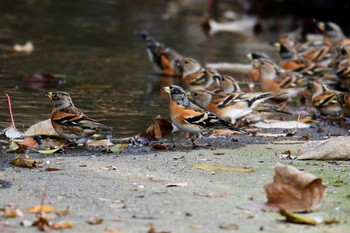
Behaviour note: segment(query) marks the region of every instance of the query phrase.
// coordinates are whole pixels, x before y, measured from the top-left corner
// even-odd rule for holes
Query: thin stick
[[[43,212],[42,211],[44,204],[47,194],[47,189],[48,189],[46,184],[44,190],[42,194],[40,206],[41,206],[41,211],[39,212]]]
[[[11,102],[10,97],[6,92],[5,94],[8,102],[8,106],[11,120],[12,124],[14,128],[15,130],[16,128],[13,116]]]

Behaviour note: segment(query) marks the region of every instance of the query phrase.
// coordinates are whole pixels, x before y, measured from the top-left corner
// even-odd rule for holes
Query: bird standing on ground
[[[70,142],[78,144],[85,144],[95,133],[110,134],[112,130],[111,127],[101,124],[85,115],[81,110],[75,107],[69,94],[69,93],[61,91],[57,91],[53,92],[48,92],[47,95],[51,102],[52,107],[51,120],[52,125],[56,132],[61,136]]]
[[[149,56],[150,61],[154,64],[156,71],[160,71],[161,74],[171,76],[176,76],[181,75],[181,73],[178,69],[177,65],[176,64],[176,60],[178,60],[182,58],[183,57],[179,53],[172,49],[159,42],[155,39],[149,35],[149,33],[145,31],[137,32],[137,33],[147,44],[147,52]]]
[[[170,116],[172,123],[176,125],[180,130],[185,132],[190,133],[191,137],[192,144],[195,148],[195,144],[194,142],[202,132],[208,131],[212,129],[229,129],[235,131],[241,132],[243,131],[235,127],[230,123],[226,121],[214,114],[194,104],[189,100],[187,95],[185,91],[182,87],[176,85],[172,85],[163,88],[169,94],[169,98],[170,104],[169,103]]]

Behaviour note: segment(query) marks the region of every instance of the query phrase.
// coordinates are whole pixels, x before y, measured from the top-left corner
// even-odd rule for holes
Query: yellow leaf
[[[55,208],[51,206],[46,205],[40,206],[40,205],[38,206],[34,206],[28,209],[27,211],[31,213],[36,213],[43,212],[47,213],[55,211]]]
[[[208,171],[221,171],[238,172],[243,172],[248,173],[256,171],[253,168],[249,167],[237,167],[221,165],[217,165],[203,164],[197,164],[192,168],[200,169]]]
[[[50,150],[41,150],[31,149],[34,151],[38,153],[45,154],[52,154],[56,152],[61,149],[64,145],[64,143],[62,144],[58,147]]]
[[[317,225],[318,223],[315,219],[299,215],[292,212],[281,209],[279,212],[282,216],[286,217],[286,221],[288,222],[302,224],[313,225]]]
[[[71,221],[66,221],[62,222],[56,223],[52,225],[52,228],[56,230],[64,229],[68,229],[73,228],[74,225],[73,224]]]

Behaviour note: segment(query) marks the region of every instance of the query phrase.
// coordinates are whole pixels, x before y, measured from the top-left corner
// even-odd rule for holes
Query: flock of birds
[[[346,38],[342,30],[337,24],[330,22],[318,22],[317,26],[323,34],[322,40],[314,40],[302,43],[289,34],[281,36],[274,44],[276,50],[280,56],[280,61],[276,62],[264,53],[257,52],[247,54],[247,58],[251,61],[251,70],[249,76],[251,82],[259,85],[259,91],[243,92],[237,80],[233,77],[203,66],[194,58],[182,56],[181,54],[161,43],[144,31],[136,33],[146,42],[149,57],[158,72],[167,76],[180,76],[179,83],[164,87],[169,96],[169,109],[171,122],[181,131],[188,133],[194,147],[195,141],[201,133],[214,129],[221,128],[239,132],[245,132],[235,123],[239,119],[245,118],[255,110],[290,114],[281,108],[292,99],[297,97],[302,101],[308,101],[319,113],[321,117],[350,117],[350,111],[350,84],[350,39]],[[52,105],[51,123],[57,133],[70,142],[78,144],[83,144],[95,134],[101,132],[107,135],[111,134],[112,128],[99,123],[85,115],[82,111],[75,107],[71,98],[67,92],[56,91],[47,93]]]

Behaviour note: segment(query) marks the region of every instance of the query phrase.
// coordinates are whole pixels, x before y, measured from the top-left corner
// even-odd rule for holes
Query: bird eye
[[[186,61],[185,59],[184,64],[188,64],[189,63],[187,59]]]

